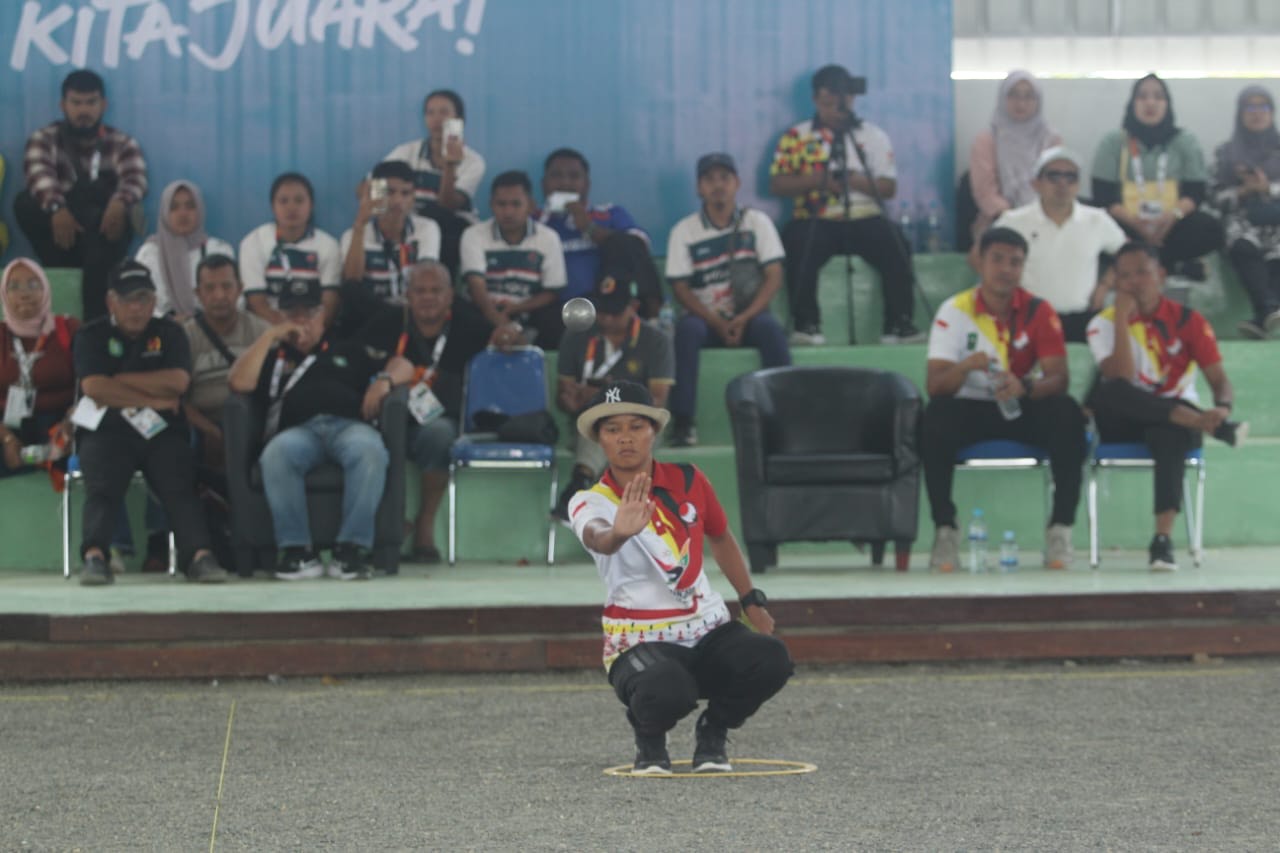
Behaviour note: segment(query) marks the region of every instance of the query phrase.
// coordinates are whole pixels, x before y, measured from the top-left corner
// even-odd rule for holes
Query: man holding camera
[[[788,129],[779,140],[770,170],[769,193],[794,199],[793,217],[783,231],[794,331],[790,343],[801,345],[825,344],[817,295],[819,271],[836,254],[858,254],[878,271],[882,283],[884,307],[881,343],[922,342],[926,336],[913,325],[913,271],[906,241],[884,213],[879,202],[893,197],[896,191],[896,170],[891,143],[884,130],[857,117],[851,109],[854,96],[865,92],[865,79],[852,77],[841,65],[827,65],[811,78],[815,116]]]

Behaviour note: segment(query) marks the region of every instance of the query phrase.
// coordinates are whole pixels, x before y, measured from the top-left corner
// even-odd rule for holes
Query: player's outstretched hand
[[[614,519],[613,529],[616,534],[623,537],[631,537],[645,528],[649,521],[654,509],[654,503],[650,496],[651,476],[642,473],[633,478],[624,489],[621,501]]]

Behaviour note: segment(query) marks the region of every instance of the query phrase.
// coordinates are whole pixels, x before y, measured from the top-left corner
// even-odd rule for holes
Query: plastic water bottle
[[[930,202],[925,227],[925,251],[929,253],[939,253],[944,249],[942,229],[942,216],[936,200]]]
[[[974,508],[968,529],[969,556],[968,565],[970,573],[984,573],[987,569],[987,556],[988,534],[983,509]]]
[[[1001,414],[1005,420],[1011,421],[1019,418],[1022,413],[1020,402],[1015,398],[1010,398],[1003,400],[996,399],[996,402]],[[993,392],[995,391],[997,379],[1001,371],[996,360],[992,359],[988,364],[988,374],[990,378]]]
[[[33,466],[45,463],[50,457],[49,445],[43,444],[38,445],[28,445],[20,448],[20,458],[23,464]]]
[[[669,300],[664,300],[658,314],[657,321],[657,326],[670,340],[674,340],[675,312]]]
[[[1014,531],[1006,530],[1003,535],[1000,552],[999,563],[1001,573],[1010,573],[1018,570],[1018,548]]]

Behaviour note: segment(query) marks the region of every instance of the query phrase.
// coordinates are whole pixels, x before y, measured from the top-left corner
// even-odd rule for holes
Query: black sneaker
[[[673,427],[670,438],[667,442],[667,446],[672,447],[693,447],[697,445],[698,440],[695,426],[691,424],[685,425],[677,425]]]
[[[367,580],[372,578],[373,574],[372,568],[368,561],[366,550],[356,545],[345,543],[339,543],[333,549],[327,571],[329,577],[345,580]]]
[[[186,572],[186,576],[189,581],[201,583],[225,583],[229,576],[227,571],[219,564],[212,553],[207,553],[196,558]]]
[[[883,332],[880,340],[881,344],[905,344],[925,342],[927,335],[919,330],[910,320],[903,320]]]
[[[1151,571],[1170,572],[1177,571],[1178,567],[1174,556],[1172,542],[1169,536],[1157,533],[1153,538],[1149,547],[1149,566]]]
[[[114,576],[110,570],[107,562],[101,555],[85,556],[80,575],[80,585],[87,586],[107,585],[114,582]]]
[[[283,580],[291,580],[312,579],[322,577],[325,570],[323,564],[311,549],[299,547],[286,547],[282,552],[279,563],[274,573],[275,578]]]
[[[590,488],[595,480],[582,471],[575,469],[567,485],[560,495],[555,506],[550,514],[557,520],[566,526],[570,524],[568,512],[570,501],[577,492]]]
[[[641,735],[638,731],[635,735],[637,752],[633,768],[633,775],[671,775],[671,763],[667,748],[667,737],[665,733],[657,735]]]
[[[1249,427],[1248,422],[1223,421],[1212,434],[1214,438],[1232,447],[1236,447],[1243,444],[1248,435]]]
[[[710,722],[705,711],[698,719],[695,729],[696,744],[691,767],[695,773],[716,772],[732,772],[732,766],[729,761],[726,750],[727,730]]]

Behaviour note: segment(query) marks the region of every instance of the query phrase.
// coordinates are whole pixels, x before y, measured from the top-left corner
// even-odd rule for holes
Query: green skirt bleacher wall
[[[1206,448],[1208,475],[1205,537],[1207,546],[1280,544],[1280,526],[1276,526],[1272,484],[1280,480],[1280,400],[1270,390],[1277,349],[1274,344],[1223,340],[1224,356],[1237,393],[1237,413],[1251,421],[1250,444],[1233,450],[1211,441]],[[461,475],[459,489],[459,552],[461,559],[540,562],[545,554],[547,481],[542,475],[469,471]],[[663,460],[695,462],[710,476],[738,534],[736,477],[723,388],[735,376],[759,366],[754,351],[704,351],[698,393],[699,448],[660,450]],[[0,479],[0,568],[59,568],[61,561],[61,503],[42,474]],[[1024,549],[1040,547],[1045,513],[1043,481],[1039,472],[960,472],[954,496],[962,513],[982,506],[994,531],[1015,530]],[[849,315],[844,260],[836,259],[824,271],[820,294],[829,346],[794,350],[796,364],[845,364],[898,371],[923,387],[924,346],[840,346],[848,339]],[[1100,475],[1104,547],[1144,547],[1150,538],[1152,485],[1149,472],[1111,472]],[[1194,289],[1191,303],[1205,312],[1225,339],[1233,336],[1235,322],[1248,311],[1238,287],[1213,263],[1211,281]],[[959,255],[918,257],[917,268],[934,305],[973,280]],[[855,325],[860,341],[878,340],[881,298],[871,276],[860,262],[855,275]],[[1072,392],[1079,398],[1092,376],[1092,363],[1085,346],[1070,346]],[[55,308],[74,314],[79,292],[64,271],[55,271]],[[561,528],[556,550],[558,560],[582,560],[583,552],[571,533]],[[783,554],[849,549],[848,545],[799,543],[784,547]],[[926,551],[933,535],[922,487],[921,530],[917,551]],[[572,464],[565,418],[559,464],[562,482]],[[1076,527],[1077,548],[1088,541],[1083,497]],[[417,505],[417,477],[410,477],[409,507]],[[73,504],[73,548],[79,531],[77,499]],[[438,542],[446,542],[443,510],[438,525]],[[548,376],[555,376],[555,353],[549,353]],[[929,321],[920,305],[917,321],[922,327]],[[1182,548],[1185,539],[1180,528],[1174,538]],[[139,502],[135,494],[131,502],[136,516]]]

